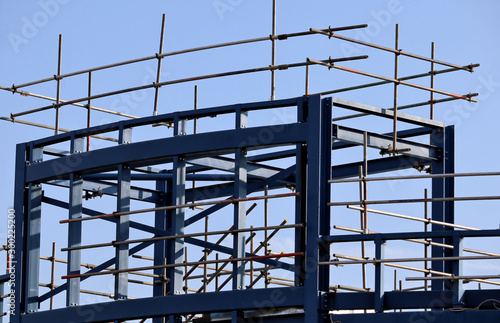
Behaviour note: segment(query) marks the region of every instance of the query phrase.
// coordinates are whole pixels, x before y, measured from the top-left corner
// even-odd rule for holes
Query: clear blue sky
[[[0,85],[9,86],[52,76],[57,73],[57,57],[58,35],[63,34],[63,73],[154,54],[158,51],[161,16],[166,13],[165,52],[229,41],[266,36],[271,33],[271,0],[149,1],[145,2],[109,1],[42,0],[17,2],[0,1]],[[479,102],[473,105],[457,101],[436,106],[436,119],[457,125],[456,172],[498,171],[499,152],[494,138],[499,137],[500,99],[499,22],[500,2],[491,0],[473,2],[462,0],[428,1],[394,0],[374,1],[278,0],[277,34],[340,26],[368,23],[370,28],[360,31],[349,31],[342,34],[390,47],[394,47],[394,24],[400,24],[400,49],[430,57],[430,42],[436,42],[436,58],[462,65],[481,63],[474,74],[459,72],[449,76],[436,76],[436,88],[460,94],[479,92]],[[245,68],[268,66],[271,62],[270,42],[228,48],[164,59],[161,80],[167,80]],[[387,76],[393,76],[393,55],[383,54],[319,35],[277,42],[277,64],[303,62],[308,57],[318,59],[367,54],[371,55],[368,61],[339,64]],[[269,72],[199,83],[200,107],[269,99]],[[1,154],[0,165],[4,171],[0,183],[0,222],[6,224],[7,211],[13,202],[15,144],[51,135],[52,131],[0,121]],[[153,82],[157,62],[150,61],[108,72],[95,72],[94,77],[94,94]],[[94,105],[140,116],[152,115],[153,91],[96,101]],[[365,78],[319,67],[312,67],[310,93],[372,81]],[[459,216],[462,223],[487,228],[498,228],[500,218],[496,202],[464,206]],[[160,90],[160,113],[192,108],[192,83]],[[302,96],[304,89],[304,70],[277,71],[276,98]],[[0,116],[46,105],[48,101],[23,97],[0,90]],[[457,196],[474,195],[499,195],[498,179],[476,179],[457,183]],[[385,87],[380,90],[344,94],[339,97],[382,107],[392,107],[391,88]],[[85,110],[75,107],[65,107],[61,112],[61,127],[75,129],[85,127]],[[62,98],[67,99],[86,96],[86,77],[81,76],[70,80],[62,80]],[[400,75],[427,72],[430,64],[401,58]],[[428,93],[403,89],[401,93],[401,104],[428,100]],[[54,125],[54,112],[50,111],[20,118],[21,119]],[[56,97],[55,82],[25,89],[30,92]],[[93,125],[106,123],[116,119],[103,114],[95,114]],[[429,111],[425,108],[410,112],[427,117]],[[5,226],[0,225],[0,240],[4,241],[6,234]],[[426,79],[420,84],[429,85]]]

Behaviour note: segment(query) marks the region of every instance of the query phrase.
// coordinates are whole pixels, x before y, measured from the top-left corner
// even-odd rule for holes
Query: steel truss
[[[79,130],[17,145],[15,208],[17,241],[15,248],[15,274],[24,283],[15,285],[16,313],[10,317],[12,323],[47,322],[104,322],[151,318],[158,323],[165,317],[169,322],[180,322],[201,313],[205,320],[225,312],[232,322],[257,319],[267,322],[322,322],[330,316],[334,321],[353,322],[369,319],[375,322],[391,320],[399,322],[431,316],[438,322],[453,320],[460,322],[481,319],[493,321],[499,314],[493,309],[496,302],[484,300],[500,298],[500,290],[464,290],[462,277],[462,239],[466,237],[499,237],[500,230],[460,230],[433,222],[430,232],[371,233],[339,235],[331,233],[330,186],[344,178],[357,176],[361,163],[332,166],[332,151],[369,143],[370,148],[383,149],[392,141],[393,134],[378,135],[332,124],[332,110],[339,107],[385,118],[394,118],[390,111],[343,100],[316,95],[291,99],[250,103],[179,112],[112,123],[107,125]],[[365,161],[368,166],[367,176],[416,166],[432,166],[432,204],[432,221],[454,223],[453,161],[454,127],[432,120],[399,113],[398,118],[414,127],[397,133],[399,147],[408,152]],[[256,254],[245,250],[249,230],[246,225],[247,201],[267,197],[263,193],[266,187],[271,190],[293,187],[296,192],[287,196],[295,201],[295,211],[293,217],[294,253],[289,255]],[[431,279],[432,289],[416,291],[387,291],[384,287],[384,246],[386,241],[420,239],[432,242],[432,254],[428,259],[433,270],[457,279]],[[40,294],[40,245],[42,210],[44,203],[67,209],[68,218],[59,226],[68,226],[67,260],[65,278],[67,283]],[[231,288],[215,292],[185,293],[183,279],[187,244],[232,256],[225,260],[207,261],[207,256],[189,266],[225,263],[232,265],[227,274],[232,282]],[[116,249],[114,257],[85,271],[81,269],[82,235],[86,234],[79,219],[89,218],[116,224],[116,241],[105,246]],[[330,265],[347,265],[351,262],[375,265],[374,291],[341,292],[331,288]],[[228,206],[233,208],[233,224],[226,233],[233,236],[232,248],[197,238],[211,233],[193,235],[183,234],[188,227]],[[114,274],[115,286],[112,302],[80,305],[80,283],[102,273]],[[287,286],[265,288],[254,284],[250,289],[245,288],[249,260],[269,268],[277,268],[293,272],[294,277]],[[331,249],[334,244],[351,241],[375,243],[375,261],[337,260],[331,257]],[[206,133],[186,134],[186,121],[223,114],[234,114],[234,129]],[[251,111],[277,108],[295,109],[297,122],[251,127],[247,117]],[[83,207],[84,190],[92,190],[97,186],[103,187],[103,194],[116,197],[116,212],[109,215]],[[133,143],[132,131],[135,127],[160,123],[173,123],[175,136]],[[151,297],[133,299],[128,290],[130,271],[152,272],[153,284]],[[86,137],[118,130],[118,145],[87,152],[82,148]],[[153,267],[129,268],[128,259],[154,244]],[[131,199],[146,201],[155,206],[145,214],[155,217],[154,226],[141,223],[142,211],[129,209]],[[42,195],[42,184],[68,187],[69,199],[65,201]],[[66,291],[66,307],[40,311],[38,305]],[[214,200],[219,201],[191,217],[186,217],[185,209],[188,204]],[[295,159],[294,165],[283,169],[270,166],[265,162],[286,157]],[[139,230],[156,238],[144,238],[128,243],[130,229]],[[131,185],[136,179],[156,181],[155,191]],[[58,152],[47,146],[69,141],[70,152]],[[210,180],[210,185],[186,188],[188,180]],[[413,141],[412,137],[429,135],[432,141],[429,145]],[[362,310],[375,312],[363,314],[342,314],[342,310]],[[393,309],[405,309],[405,312],[383,313]],[[169,165],[159,171],[151,167],[157,165]],[[275,147],[274,153],[258,151]],[[434,309],[429,312],[410,311],[416,309]],[[226,174],[210,174],[223,169]],[[55,158],[44,160],[45,154]],[[144,174],[144,169],[154,170]]]

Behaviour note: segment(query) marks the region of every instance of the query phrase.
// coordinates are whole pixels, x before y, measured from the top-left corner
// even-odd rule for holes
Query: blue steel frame
[[[18,283],[15,287],[15,315],[10,316],[11,323],[52,322],[103,322],[150,318],[157,322],[181,322],[181,315],[197,313],[229,313],[231,322],[241,322],[256,314],[263,322],[323,322],[327,321],[356,322],[366,321],[381,322],[416,322],[431,319],[435,322],[468,322],[482,319],[490,321],[498,320],[500,315],[486,299],[500,298],[500,290],[464,290],[460,282],[446,284],[442,281],[434,281],[431,290],[414,292],[384,292],[384,264],[377,264],[375,271],[375,293],[331,293],[329,266],[317,264],[330,260],[330,246],[335,243],[351,241],[374,241],[377,259],[383,258],[385,241],[413,238],[427,238],[437,242],[446,242],[456,247],[450,254],[441,247],[432,247],[432,256],[461,255],[463,237],[485,237],[500,236],[500,230],[456,231],[433,225],[431,232],[413,232],[378,234],[331,235],[330,192],[329,180],[357,176],[360,163],[332,166],[332,151],[360,144],[360,131],[332,124],[332,109],[338,107],[386,118],[393,118],[391,111],[335,98],[317,96],[241,104],[179,112],[118,122],[58,135],[18,145],[16,155],[15,207],[16,221],[15,272]],[[83,207],[81,191],[104,186],[104,193],[117,197],[117,212],[130,210],[130,199],[151,202],[156,206],[175,205],[215,198],[243,198],[268,186],[270,190],[293,186],[299,194],[295,199],[295,222],[305,226],[295,229],[295,252],[304,253],[291,262],[269,259],[255,259],[260,263],[292,271],[295,278],[294,287],[244,289],[245,264],[241,261],[233,262],[231,290],[218,292],[215,298],[212,293],[183,294],[181,267],[168,268],[166,277],[155,279],[160,283],[167,279],[166,289],[162,284],[154,284],[150,298],[128,299],[127,272],[115,275],[115,301],[86,305],[79,305],[80,282],[90,277],[71,278],[61,286],[41,295],[38,289],[42,202],[67,209],[69,219],[102,213]],[[431,165],[433,173],[454,173],[454,128],[434,120],[398,113],[398,119],[417,127],[396,133],[403,146],[411,148],[411,155],[392,156],[368,161],[369,174],[387,172],[419,165]],[[234,234],[232,248],[189,237],[153,242],[147,241],[131,247],[125,244],[116,248],[116,256],[86,273],[95,273],[113,265],[120,269],[128,269],[128,258],[154,243],[154,265],[179,264],[184,261],[184,245],[190,244],[224,253],[236,258],[255,256],[245,251],[245,232]],[[185,228],[230,204],[215,205],[187,219],[182,208],[154,213],[154,227],[131,220],[129,216],[102,219],[116,224],[116,241],[128,240],[130,228],[161,236],[183,234]],[[269,126],[249,127],[248,112],[283,107],[296,108],[298,121]],[[235,114],[235,129],[188,135],[185,121],[222,114]],[[171,122],[174,126],[174,137],[132,143],[133,127]],[[83,153],[83,139],[87,136],[118,130],[119,145]],[[453,202],[435,202],[432,206],[432,219],[453,222]],[[432,179],[433,197],[454,197],[453,179]],[[47,184],[69,187],[69,202],[42,196],[41,186]],[[42,311],[38,310],[40,303],[66,290],[67,307]],[[83,232],[79,221],[68,225],[68,248],[80,245]],[[433,269],[460,275],[462,269],[459,261],[433,261]],[[245,202],[236,202],[234,206],[234,228],[246,228]],[[67,274],[81,274],[79,249],[68,252]],[[383,135],[369,134],[370,146],[383,149],[392,139],[393,133]],[[296,164],[285,169],[268,166],[264,162],[294,156]],[[199,188],[186,189],[186,180],[208,180],[230,181]],[[263,311],[276,308],[299,308],[304,311],[295,314],[266,316]],[[460,312],[445,311],[384,313],[392,309],[423,309],[461,308]],[[156,191],[132,186],[131,182],[137,179],[155,180]],[[56,153],[47,146],[69,140],[71,148],[69,153]],[[372,309],[377,313],[367,314],[330,314],[335,310]],[[132,171],[168,162],[172,168],[152,171],[147,174]],[[275,152],[247,156],[247,151],[284,146],[290,147]],[[411,137],[431,135],[431,145],[412,142]],[[226,170],[229,174],[207,176],[198,172],[211,169]],[[220,156],[234,153],[234,161]],[[57,157],[43,161],[44,153]],[[480,304],[481,308],[475,311],[465,310]],[[154,274],[163,275],[163,269],[155,269]],[[111,170],[117,174],[101,174]]]

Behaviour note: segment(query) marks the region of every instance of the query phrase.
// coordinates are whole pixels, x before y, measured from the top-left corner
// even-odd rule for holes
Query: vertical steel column
[[[164,290],[165,286],[164,281],[164,271],[162,268],[154,269],[154,274],[160,275],[160,278],[154,278],[153,293],[154,297],[162,296],[166,295]],[[166,242],[163,240],[154,243],[154,265],[156,266],[165,264],[163,260],[166,256]],[[157,180],[156,183],[156,190],[160,192],[161,198],[159,202],[155,204],[155,207],[159,207],[167,205],[166,201],[167,183],[165,180]],[[163,231],[167,230],[166,221],[166,211],[155,211],[155,228]],[[164,323],[166,319],[161,317],[159,318],[152,318],[153,323]]]
[[[174,156],[173,161],[172,200],[172,205],[179,205],[185,203],[185,190],[186,168],[185,160],[183,156]],[[185,213],[184,208],[178,208],[169,212],[168,221],[169,234],[174,235],[180,235],[184,234],[184,227]],[[184,257],[184,239],[178,238],[179,239],[168,240],[167,245],[169,249],[167,263],[170,264],[179,264],[183,263]],[[167,269],[167,275],[170,280],[169,285],[169,291],[170,295],[180,295],[183,291],[183,269],[181,266]],[[178,136],[185,135],[187,125],[186,120],[180,120],[177,113],[174,118],[174,136]],[[181,317],[172,315],[168,318],[170,323],[174,323],[181,322]]]
[[[11,258],[10,270],[15,274],[15,284],[12,288],[15,294],[14,313],[10,317],[11,323],[19,323],[20,321],[21,313],[25,312],[25,305],[23,298],[25,280],[24,280],[26,269],[25,256],[24,252],[25,240],[24,230],[25,222],[25,200],[27,192],[25,184],[25,171],[27,159],[27,145],[24,143],[16,145],[15,184],[14,199],[15,221],[16,225],[15,230],[15,240],[14,253]]]
[[[235,165],[234,174],[235,178],[234,183],[234,198],[245,198],[247,193],[247,156],[246,147],[238,148],[235,152]],[[233,262],[232,285],[232,290],[242,290],[245,285],[245,262],[243,261]],[[238,202],[234,204],[234,214],[233,218],[234,224],[234,230],[246,228],[246,202]],[[245,257],[246,236],[244,232],[239,232],[234,234],[233,235],[233,258],[241,258]],[[237,108],[235,115],[235,129],[247,128],[248,112]],[[232,322],[235,323],[240,322],[241,318],[241,313],[237,311],[232,311]]]
[[[3,298],[0,298],[0,323],[3,323],[3,307],[4,309],[3,302]],[[0,295],[4,295],[4,283],[2,280],[0,283]]]
[[[455,173],[455,167],[455,126],[452,125],[445,128],[445,141],[444,145],[445,149],[444,154],[445,173]],[[444,221],[450,223],[455,223],[454,211],[455,201],[448,201],[444,203],[445,207]],[[445,197],[454,197],[455,187],[455,177],[444,178],[445,193]],[[445,272],[452,272],[453,268],[453,263],[447,261],[444,265]],[[444,249],[445,256],[451,256],[454,252],[450,249]],[[451,238],[444,239],[446,244],[454,244]],[[450,227],[444,227],[443,230],[454,230],[454,228]]]
[[[456,280],[452,283],[453,297],[453,306],[459,308],[463,307],[463,296],[464,292],[463,285],[463,280]],[[453,235],[453,257],[462,257],[463,253],[463,238],[461,237],[459,232],[455,231]],[[461,260],[453,261],[453,265],[452,272],[455,276],[462,276],[463,272],[463,265]]]
[[[40,252],[41,222],[41,205],[42,193],[41,184],[33,183],[29,183],[28,188],[28,194],[26,224],[26,271],[25,276],[26,281],[24,298],[25,306],[25,312],[29,313],[38,311],[39,270],[40,266],[39,262]],[[29,151],[29,164],[37,163],[42,161],[43,152],[41,148],[34,148],[31,144]]]
[[[376,312],[383,312],[384,308],[384,267],[385,267],[384,263],[375,263],[375,277],[374,308]],[[385,240],[384,242],[379,235],[374,239],[375,245],[375,259],[384,259]]]
[[[235,167],[234,198],[245,198],[247,189],[247,169],[246,148],[238,148],[235,153]],[[240,261],[233,263],[233,290],[241,289],[244,287],[245,271],[245,262]],[[246,202],[237,202],[234,206],[234,229],[241,229],[246,228]],[[245,242],[246,238],[244,232],[240,232],[233,235],[233,258],[241,258],[245,257]],[[238,129],[247,127],[248,112],[239,110],[236,113],[236,128]]]
[[[330,202],[331,190],[331,185],[327,182],[332,179],[332,105],[332,98],[324,98],[321,101],[321,143],[320,178],[320,191],[319,236],[329,236],[331,233],[330,229],[331,225],[330,207],[326,204]],[[318,269],[320,274],[319,281],[319,290],[324,293],[329,292],[329,282],[330,266],[320,266]],[[330,259],[330,244],[321,244],[319,251],[319,262],[328,262]]]
[[[306,223],[306,207],[307,185],[307,145],[301,143],[296,145],[296,184],[295,182],[296,192],[301,195],[295,196],[295,223],[299,224]],[[305,256],[295,256],[295,285],[300,286],[304,285],[305,275]],[[305,252],[306,241],[305,228],[300,227],[295,229],[295,252]],[[306,97],[298,102],[297,111],[297,123],[307,122],[308,102]]]
[[[328,290],[328,268],[322,269],[318,268],[318,261],[329,261],[329,247],[319,247],[318,238],[321,234],[329,233],[330,228],[329,224],[330,220],[329,208],[326,203],[330,198],[328,181],[330,177],[331,167],[331,100],[327,99],[321,100],[319,94],[308,98],[309,103],[308,108],[307,160],[308,158],[307,172],[306,223],[306,264],[307,269],[304,284],[305,291],[304,300],[305,322],[321,322],[323,315],[318,311],[322,308],[321,301],[322,291]]]
[[[131,171],[129,165],[119,164],[118,169],[117,198],[117,212],[124,212],[130,210],[130,189]],[[127,299],[128,295],[128,273],[126,272],[115,274],[115,287],[114,300]],[[118,217],[116,224],[116,241],[124,241],[129,239],[129,221],[130,215]],[[119,270],[128,268],[129,246],[126,244],[116,246],[116,263],[115,268]],[[121,122],[119,132],[119,144],[126,144],[131,142],[131,138],[132,128],[123,128],[123,124]]]
[[[70,175],[68,217],[70,219],[82,218],[83,180],[81,176],[72,172]],[[66,306],[76,306],[80,304],[80,278],[78,277],[68,279],[67,283],[66,302]],[[81,245],[82,237],[82,222],[70,222],[68,225],[68,248],[77,247]],[[81,250],[71,250],[68,252],[67,275],[75,275],[80,274]],[[73,132],[70,147],[70,154],[77,154],[83,151],[84,145],[84,138],[75,138]]]
[[[433,174],[441,174],[445,173],[445,128],[440,129],[434,129],[431,135],[431,145],[437,146],[441,153],[440,158],[432,162],[431,166]],[[445,202],[432,202],[431,209],[431,219],[439,221],[445,221]],[[441,198],[445,196],[445,180],[442,178],[432,178],[432,198]],[[444,257],[444,248],[442,247],[433,245],[431,248],[431,257]],[[432,280],[431,285],[433,291],[437,291],[444,290],[444,281],[440,280]],[[431,261],[431,268],[436,271],[444,271],[444,261]],[[444,227],[442,225],[432,224],[431,231],[443,231]],[[433,238],[431,242],[443,243],[443,238]]]

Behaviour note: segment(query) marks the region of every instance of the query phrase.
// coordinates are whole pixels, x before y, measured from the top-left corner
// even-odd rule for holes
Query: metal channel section
[[[332,110],[341,108],[389,119],[395,117],[391,111],[341,99],[311,95],[297,98],[214,107],[134,119],[63,133],[17,146],[15,193],[16,234],[15,273],[21,283],[15,286],[15,314],[10,316],[11,323],[52,322],[116,322],[151,319],[154,323],[211,321],[224,322],[364,322],[453,321],[499,320],[495,300],[500,299],[500,289],[464,290],[463,261],[467,260],[463,239],[500,237],[500,230],[457,230],[452,226],[440,226],[438,221],[454,223],[454,177],[437,177],[441,174],[454,174],[454,128],[437,121],[398,112],[397,119],[414,127],[396,133],[399,152],[389,150],[394,135],[369,132],[332,123]],[[338,234],[332,230],[337,209],[330,206],[336,180],[358,177],[361,165],[367,167],[364,177],[421,166],[433,168],[428,179],[432,185],[432,226],[430,231],[375,233],[365,230],[360,233]],[[388,267],[398,260],[384,258],[384,248],[388,242],[413,240],[426,241],[431,247],[432,276],[430,289],[411,291],[389,291],[384,283]],[[54,222],[42,209],[45,204],[66,210],[67,218],[55,224],[68,232],[66,271],[56,273],[66,282],[46,292],[38,287],[44,280],[40,276],[41,221]],[[83,270],[80,249],[95,246],[82,246],[86,231],[81,218],[112,224],[116,229],[115,238],[105,246],[113,249],[114,257]],[[293,225],[272,226],[275,218],[269,218],[269,226],[250,228],[247,224],[254,213],[252,203],[286,198],[292,208],[287,217]],[[361,263],[373,266],[371,291],[351,289],[343,293],[332,277],[332,266],[354,266]],[[95,276],[114,277],[114,299],[93,304],[80,304],[80,283],[91,284]],[[186,122],[228,113],[234,116],[235,126],[228,130],[193,134],[187,133]],[[270,126],[252,126],[251,111],[285,108],[296,110],[297,121]],[[332,154],[355,145],[381,151],[381,157],[350,164],[332,165]],[[373,244],[375,258],[348,258],[342,261],[332,256],[336,246],[348,242]],[[133,142],[134,127],[170,122],[174,127],[174,135],[147,141]],[[84,152],[85,137],[119,131],[118,144]],[[290,252],[264,252],[278,230],[290,230],[293,241]],[[191,229],[205,219],[207,224],[229,209],[230,215],[226,231],[208,230],[192,233]],[[116,201],[113,214],[85,207],[86,200],[103,196]],[[132,287],[137,273],[150,276],[150,296],[135,297]],[[68,189],[68,200],[42,195],[41,186],[48,184]],[[144,250],[152,250],[151,265],[136,267],[131,260],[135,257],[145,259]],[[45,302],[66,294],[65,305],[45,310]],[[250,246],[257,233],[266,230],[266,237],[257,248]],[[56,151],[49,145],[70,142],[70,152]],[[269,163],[277,159],[292,160],[290,166],[279,168]],[[199,262],[191,256],[192,250],[202,250]],[[429,145],[413,139],[427,135]],[[150,208],[136,208],[133,203],[149,204]],[[145,238],[131,240],[131,233],[138,233]],[[357,205],[371,203],[366,195]],[[221,287],[222,277],[232,283]],[[495,256],[475,255],[480,260]],[[192,278],[196,276],[205,280],[201,283]],[[204,209],[195,208],[202,200]],[[187,212],[191,202],[194,214]],[[361,176],[359,185],[367,185]],[[421,259],[402,259],[409,262]]]

